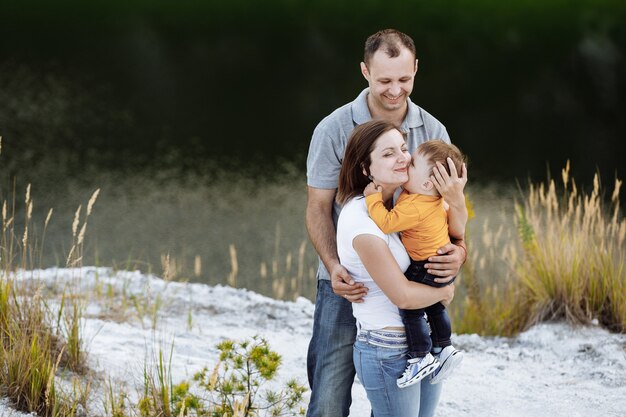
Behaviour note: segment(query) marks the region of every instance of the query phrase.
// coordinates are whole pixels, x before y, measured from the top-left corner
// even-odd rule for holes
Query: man
[[[308,199],[306,213],[306,224],[310,238],[320,258],[317,293],[313,333],[308,352],[307,366],[311,395],[307,417],[329,417],[348,416],[351,402],[351,389],[355,374],[352,358],[352,348],[356,334],[356,324],[352,314],[351,302],[362,302],[368,290],[360,283],[355,283],[338,259],[336,248],[336,222],[341,209],[335,201],[337,182],[346,142],[355,126],[375,118],[387,120],[399,125],[406,134],[409,151],[413,152],[420,143],[435,138],[451,141],[443,124],[409,100],[418,64],[413,39],[399,31],[387,29],[370,36],[365,43],[364,61],[360,63],[362,73],[369,85],[354,101],[339,108],[320,122],[313,133],[307,163]],[[450,279],[457,274],[466,257],[466,251],[462,241],[446,245],[438,251],[440,256],[431,257],[427,266],[431,274]]]

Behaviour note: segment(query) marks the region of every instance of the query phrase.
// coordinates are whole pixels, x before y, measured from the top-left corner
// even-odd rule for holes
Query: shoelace
[[[408,366],[405,370],[402,376],[403,378],[410,375],[412,367]],[[416,366],[417,364],[418,371],[418,373],[420,369],[421,371],[421,367],[419,366],[422,362],[424,360],[423,357],[420,361],[415,363]]]

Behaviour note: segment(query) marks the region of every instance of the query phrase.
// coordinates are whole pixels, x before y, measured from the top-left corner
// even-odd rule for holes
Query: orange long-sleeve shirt
[[[383,202],[381,193],[376,193],[366,197],[367,208],[371,218],[385,234],[396,232],[401,232],[402,242],[412,260],[424,260],[436,254],[437,249],[450,242],[448,229],[447,214],[441,197],[416,194],[410,194],[406,191],[402,191],[395,205],[391,210],[387,210]]]

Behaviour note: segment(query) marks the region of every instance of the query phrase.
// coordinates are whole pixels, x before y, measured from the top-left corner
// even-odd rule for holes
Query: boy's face
[[[422,194],[431,195],[433,194],[434,186],[430,178],[432,171],[432,167],[422,153],[415,152],[412,161],[409,165],[408,170],[409,179],[403,186],[410,194]]]

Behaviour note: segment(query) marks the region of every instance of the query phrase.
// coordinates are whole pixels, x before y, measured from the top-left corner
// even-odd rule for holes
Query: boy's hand
[[[382,188],[381,186],[377,186],[374,182],[370,182],[365,188],[363,193],[365,197],[377,193],[382,192]]]
[[[451,158],[447,158],[447,162],[450,172],[449,176],[443,164],[436,162],[436,166],[433,167],[433,174],[430,178],[437,190],[447,203],[453,206],[465,206],[464,188],[468,180],[468,176],[467,167],[465,163],[462,166],[459,174]]]

